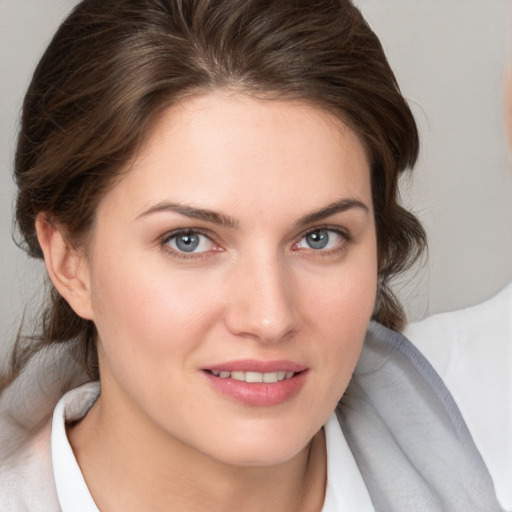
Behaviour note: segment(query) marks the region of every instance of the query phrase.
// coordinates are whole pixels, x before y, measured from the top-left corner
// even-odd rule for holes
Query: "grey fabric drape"
[[[336,412],[345,435],[363,476],[377,512],[495,512],[501,510],[495,496],[492,481],[455,403],[443,383],[423,356],[400,334],[372,322],[369,328],[362,354],[351,382]],[[67,390],[88,380],[66,349],[56,348],[42,353],[33,360],[22,377],[0,395],[0,510],[8,512],[47,512],[60,510],[56,496],[49,450],[49,421],[55,403]]]
[[[491,478],[456,405],[446,387],[427,361],[405,337],[373,322],[369,328],[362,353],[351,382],[336,412],[342,428],[364,478],[376,510],[380,512],[495,512],[501,510],[495,494]]]

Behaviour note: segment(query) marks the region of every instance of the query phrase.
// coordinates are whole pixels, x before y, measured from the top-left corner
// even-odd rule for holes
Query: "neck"
[[[101,397],[81,422],[68,429],[68,435],[90,491],[99,509],[105,512],[151,510],[157,512],[177,510],[184,512],[202,510],[230,512],[235,511],[259,512],[271,510],[277,512],[317,512],[321,510],[325,492],[326,470],[325,436],[322,430],[316,434],[309,445],[290,460],[269,466],[236,466],[224,463],[199,452],[162,432],[152,432],[149,436],[147,429],[134,427],[138,422],[112,420],[112,409],[105,407]]]

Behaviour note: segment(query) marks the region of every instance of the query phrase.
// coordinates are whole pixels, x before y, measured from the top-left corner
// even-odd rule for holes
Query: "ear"
[[[73,248],[66,239],[63,229],[51,222],[47,214],[39,213],[36,219],[36,231],[39,243],[43,253],[47,272],[55,288],[68,303],[77,315],[85,319],[93,320],[93,314],[91,304],[89,267],[83,250]]]

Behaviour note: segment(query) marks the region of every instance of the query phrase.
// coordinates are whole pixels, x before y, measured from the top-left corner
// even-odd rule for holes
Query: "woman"
[[[425,242],[420,224],[397,203],[397,177],[417,159],[417,130],[377,39],[350,1],[84,0],[61,26],[38,66],[26,96],[16,158],[17,222],[28,253],[44,260],[53,287],[39,336],[19,340],[2,400],[15,426],[4,420],[11,441],[2,458],[2,510],[180,510],[315,511],[350,510],[497,510],[491,482],[451,399],[423,359],[401,336],[374,322],[366,334],[371,317],[395,330],[403,325],[403,312],[389,288],[389,279],[416,260]],[[40,397],[22,381],[25,375],[45,376]],[[17,409],[21,396],[38,407]]]

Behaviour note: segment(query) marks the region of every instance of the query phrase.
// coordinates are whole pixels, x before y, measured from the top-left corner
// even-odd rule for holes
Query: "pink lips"
[[[248,371],[266,373],[280,371],[291,371],[296,373],[304,371],[308,368],[307,367],[297,363],[285,360],[261,361],[263,360],[237,360],[223,363],[207,367],[207,370],[216,371]]]
[[[257,406],[271,406],[281,404],[291,399],[301,390],[307,378],[308,370],[306,366],[294,362],[283,360],[267,361],[255,360],[239,360],[219,364],[203,369],[204,374],[213,388],[225,396],[244,405]],[[281,378],[285,372],[287,376],[275,382],[247,382],[240,380],[240,372],[248,372],[253,375],[262,374],[268,374],[264,377],[274,380],[277,372]],[[238,378],[220,376],[220,372],[239,372]]]

